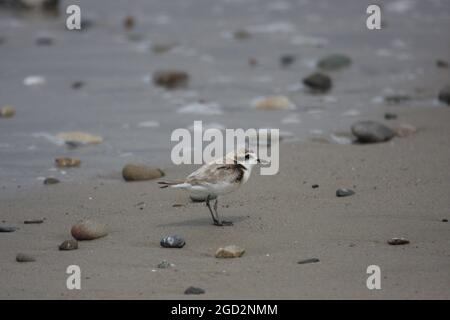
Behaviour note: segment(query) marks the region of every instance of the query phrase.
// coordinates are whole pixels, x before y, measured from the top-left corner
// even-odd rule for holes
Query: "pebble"
[[[0,118],[10,118],[14,116],[15,114],[15,109],[11,106],[5,106],[0,108]]]
[[[295,55],[285,54],[280,57],[280,65],[283,67],[288,67],[292,65],[296,60],[296,56]]]
[[[215,257],[218,258],[236,258],[240,257],[245,253],[245,249],[239,247],[235,245],[230,245],[223,248],[222,247],[217,250],[215,254]]]
[[[317,184],[313,184],[312,187],[314,189],[319,187],[319,185]]]
[[[403,123],[395,127],[394,130],[397,136],[400,137],[406,137],[411,135],[417,132],[417,128],[411,124]]]
[[[157,268],[161,269],[165,269],[169,268],[173,266],[174,265],[165,260],[161,261],[157,266]]]
[[[59,139],[64,140],[66,144],[71,143],[79,145],[98,144],[102,142],[103,138],[99,136],[88,133],[76,131],[72,132],[62,132],[57,134],[56,137]]]
[[[402,245],[409,244],[410,242],[410,241],[404,238],[392,238],[392,239],[387,240],[388,244],[393,245]]]
[[[188,84],[189,76],[186,72],[178,70],[162,70],[154,73],[153,80],[155,85],[163,87],[167,89],[174,89],[186,87]]]
[[[448,219],[442,219],[442,222],[448,222]]]
[[[37,260],[32,256],[28,254],[20,253],[18,253],[16,257],[16,261],[19,262],[33,262]]]
[[[74,225],[71,229],[71,233],[74,238],[79,241],[86,240],[91,240],[103,237],[107,235],[107,230],[105,225],[101,223],[90,220],[84,220]]]
[[[49,177],[47,178],[43,181],[44,185],[51,185],[55,184],[60,183],[60,180],[57,179],[52,177]]]
[[[234,32],[233,35],[234,38],[239,40],[243,40],[251,38],[251,33],[244,29],[239,29]]]
[[[181,237],[177,235],[170,235],[172,236],[167,236],[161,239],[160,244],[162,247],[167,248],[180,248],[184,247],[185,243],[185,240]]]
[[[328,75],[318,72],[316,72],[312,74],[303,79],[303,84],[305,85],[314,92],[325,92],[331,89],[332,85],[332,81],[330,77]]]
[[[159,43],[152,45],[152,51],[156,54],[160,54],[168,52],[178,45],[176,42],[172,42],[170,43]]]
[[[71,240],[66,240],[59,245],[59,250],[64,251],[74,250],[78,249],[78,241],[73,239],[69,239]]]
[[[75,89],[79,89],[81,88],[86,84],[82,81],[74,81],[71,85],[72,88]]]
[[[76,158],[62,157],[55,159],[55,163],[57,167],[79,167],[81,163],[81,160]]]
[[[449,67],[449,63],[446,61],[439,59],[436,62],[436,66],[440,68],[447,68]]]
[[[23,84],[27,86],[34,86],[43,85],[46,83],[46,79],[44,77],[40,76],[29,76],[24,79]]]
[[[193,294],[197,295],[200,294],[204,294],[205,292],[205,290],[201,288],[191,286],[187,288],[184,292],[184,294],[189,295],[189,294]]]
[[[450,86],[445,86],[447,87],[442,88],[439,93],[438,95],[438,99],[442,102],[447,103],[445,104],[450,105]]]
[[[126,16],[123,21],[123,25],[125,30],[128,31],[132,30],[134,28],[135,24],[135,20],[133,16]]]
[[[320,260],[316,258],[308,258],[310,259],[301,260],[296,263],[299,264],[304,264],[315,263],[320,262]]]
[[[154,167],[142,165],[127,164],[123,167],[122,171],[122,175],[125,181],[143,181],[155,179],[159,178],[164,176],[165,174],[161,169]]]
[[[350,196],[355,194],[355,192],[353,190],[345,188],[340,188],[336,190],[336,196],[339,197],[345,197]]]
[[[351,58],[345,55],[339,54],[333,54],[321,59],[318,63],[318,67],[324,70],[330,71],[334,71],[350,66],[352,62]]]
[[[385,119],[388,120],[393,120],[398,118],[397,114],[393,113],[385,113],[384,116]]]
[[[49,46],[53,44],[53,38],[52,38],[48,36],[41,36],[37,38],[36,37],[35,43],[36,45],[41,46]]]
[[[288,97],[282,96],[270,96],[268,97],[258,98],[254,100],[252,104],[253,104],[254,108],[261,110],[288,110],[295,109],[295,104],[290,101]]]
[[[44,219],[36,219],[34,220],[26,220],[25,219],[24,224],[42,224],[44,221]]]
[[[395,136],[395,132],[388,127],[380,123],[373,121],[360,121],[352,125],[351,129],[352,133],[356,136],[357,142],[362,143],[374,143],[387,141],[391,139]]]
[[[7,233],[16,231],[19,228],[7,226],[0,226],[0,233]]]
[[[411,100],[411,97],[407,95],[397,94],[399,95],[393,95],[385,96],[384,99],[385,102],[391,104],[399,104],[404,103]]]

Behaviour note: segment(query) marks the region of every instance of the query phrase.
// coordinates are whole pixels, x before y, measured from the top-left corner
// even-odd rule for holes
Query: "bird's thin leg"
[[[221,220],[217,210],[218,206],[218,197],[217,197],[214,204],[214,210],[216,214],[216,216],[221,225],[226,226],[232,226],[233,224],[231,221],[227,221]]]
[[[208,208],[211,214],[213,220],[213,224],[219,226],[221,226],[220,222],[218,221],[214,215],[212,208],[211,210],[210,201],[210,195],[208,195],[206,199],[206,205]]]

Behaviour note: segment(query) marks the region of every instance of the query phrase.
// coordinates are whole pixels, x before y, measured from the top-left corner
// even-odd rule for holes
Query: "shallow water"
[[[383,30],[371,31],[365,28],[366,10],[371,1],[334,1],[205,0],[143,1],[99,1],[71,1],[70,4],[80,4],[83,18],[92,21],[92,26],[83,31],[68,31],[65,27],[65,14],[55,19],[25,16],[0,8],[0,38],[5,39],[0,46],[0,106],[11,105],[16,108],[16,117],[0,120],[0,177],[2,184],[42,184],[41,177],[52,176],[65,180],[106,176],[119,171],[126,162],[137,162],[168,166],[171,147],[170,134],[175,128],[191,128],[195,119],[216,127],[237,128],[278,128],[301,141],[322,136],[334,143],[345,143],[349,141],[335,136],[334,132],[347,132],[352,122],[364,118],[383,120],[385,110],[396,110],[382,99],[385,95],[406,94],[413,98],[398,105],[432,108],[440,104],[436,100],[437,92],[449,79],[449,71],[436,68],[434,61],[450,57],[448,34],[450,27],[450,1],[383,1]],[[300,80],[314,71],[317,59],[332,53],[342,53],[352,57],[353,63],[349,68],[329,73],[333,80],[333,90],[323,95],[307,93]],[[186,70],[191,77],[188,88],[170,91],[153,86],[151,76],[154,71],[166,68]],[[84,131],[103,136],[103,144],[70,150],[53,139],[54,135],[64,131]],[[262,111],[251,108],[255,97],[285,94],[296,106],[296,110],[276,111]],[[53,159],[58,156],[71,156],[81,158],[82,168],[61,171],[53,168]],[[123,31],[122,22],[127,14],[136,17],[136,27],[130,32]],[[295,54],[296,60],[290,67],[280,67],[279,59],[282,54]],[[49,46],[37,46],[34,39],[44,35],[52,37],[55,42]],[[165,53],[154,53],[151,49],[154,44],[177,44]],[[251,33],[249,39],[234,39],[232,34],[241,28]],[[73,81],[83,81],[85,85],[78,89],[71,88]],[[208,107],[194,108],[199,100],[205,101]],[[31,76],[42,76],[45,83],[37,83]],[[255,66],[248,65],[251,57],[259,63]]]

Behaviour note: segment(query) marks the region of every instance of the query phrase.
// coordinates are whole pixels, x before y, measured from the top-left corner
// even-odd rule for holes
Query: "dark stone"
[[[158,264],[157,267],[157,268],[162,269],[166,269],[171,267],[172,265],[172,264],[165,260],[164,260]]]
[[[167,89],[174,89],[188,86],[189,76],[186,72],[177,70],[163,70],[155,72],[153,77],[153,81],[155,85],[163,87]]]
[[[350,196],[355,194],[355,192],[353,190],[345,188],[340,188],[336,190],[336,196],[339,197],[345,197]]]
[[[407,95],[403,95],[397,94],[399,95],[394,95],[386,96],[384,97],[384,101],[390,104],[397,104],[404,103],[412,99],[411,98],[411,97]]]
[[[81,88],[86,84],[82,81],[76,81],[72,83],[71,86],[74,89],[79,89]]]
[[[409,244],[410,242],[410,241],[404,238],[392,238],[392,239],[387,240],[388,244],[393,245],[402,245]]]
[[[78,241],[73,239],[69,240],[67,240],[63,242],[59,245],[59,250],[64,251],[74,250],[78,249]]]
[[[442,222],[448,222],[448,219],[442,219]]]
[[[167,236],[161,239],[160,244],[162,247],[167,248],[180,248],[184,247],[185,243],[185,240],[181,237],[177,235],[172,235],[174,236]]]
[[[320,262],[320,260],[316,258],[308,258],[310,259],[301,260],[296,263],[299,264],[304,264],[315,263]]]
[[[319,185],[317,184],[313,184],[312,187],[314,189],[319,187]]]
[[[448,62],[440,59],[439,58],[436,62],[436,66],[440,68],[448,68],[449,66]]]
[[[287,55],[282,55],[280,58],[280,65],[283,67],[288,67],[294,63],[296,59],[297,58],[293,55],[285,54]]]
[[[331,89],[332,85],[332,82],[330,77],[329,76],[319,72],[317,72],[310,75],[303,79],[303,83],[310,89],[315,92],[325,92]]]
[[[204,294],[205,292],[205,290],[201,288],[196,287],[192,287],[192,286],[188,288],[184,291],[184,294],[188,295],[191,294],[197,295],[200,294]]]
[[[43,185],[49,185],[56,184],[60,182],[59,180],[55,178],[49,177],[50,178],[46,178],[43,183],[45,184]]]
[[[0,226],[0,233],[8,233],[16,231],[19,228],[7,226]]]
[[[39,46],[49,46],[53,44],[53,38],[46,36],[43,36],[36,38],[35,43]]]
[[[44,222],[44,220],[42,219],[37,219],[33,220],[26,220],[25,219],[24,224],[40,224]]]
[[[388,127],[382,124],[372,121],[360,121],[352,125],[351,129],[352,133],[356,136],[357,142],[362,143],[374,143],[387,141],[391,139],[395,136],[395,132]]]
[[[350,58],[348,56],[340,54],[334,54],[321,59],[318,63],[318,67],[324,70],[330,71],[334,71],[350,66],[352,62]]]
[[[445,104],[450,105],[450,86],[445,86],[447,87],[442,88],[439,93],[438,95],[438,99],[442,102],[447,103]]]
[[[398,118],[397,114],[391,113],[385,113],[384,116],[385,119],[388,120],[393,120]]]
[[[20,254],[17,254],[16,259],[17,262],[33,262],[37,260],[32,256],[27,254],[22,253],[18,253]]]

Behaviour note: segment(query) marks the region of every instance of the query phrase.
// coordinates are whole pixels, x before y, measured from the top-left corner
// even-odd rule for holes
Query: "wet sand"
[[[241,192],[221,198],[219,211],[236,224],[231,227],[216,227],[211,224],[209,213],[203,204],[193,204],[182,191],[159,189],[155,181],[127,183],[121,180],[120,175],[38,187],[4,187],[0,195],[2,218],[5,224],[20,227],[16,232],[0,234],[0,298],[63,299],[99,298],[176,299],[192,298],[229,299],[342,299],[449,299],[450,236],[448,223],[450,203],[448,192],[450,185],[450,107],[427,109],[394,107],[401,121],[410,123],[420,128],[416,134],[384,143],[368,145],[342,145],[308,142],[282,145],[280,173],[274,176],[253,175]],[[57,248],[62,241],[70,238],[70,228],[78,219],[91,218],[108,224],[109,233],[107,237],[91,241],[79,242],[79,250],[63,252]],[[82,290],[67,291],[65,269],[72,264],[80,265],[82,272]],[[247,249],[244,256],[236,259],[217,260],[213,255],[220,246],[235,244]],[[374,264],[381,267],[381,290],[367,290],[366,285],[366,267]],[[158,244],[162,236],[179,233],[188,243],[181,249],[164,249]],[[192,166],[169,166],[165,168],[168,179],[181,177],[194,170]],[[17,263],[14,258],[19,251],[35,255],[37,262]],[[203,296],[187,296],[182,293],[189,286],[201,287],[207,291]],[[352,188],[356,193],[351,197],[337,198],[334,191],[341,187]],[[403,246],[388,246],[387,240],[394,237],[406,237],[411,243]],[[38,225],[24,225],[23,220],[45,218],[45,223]],[[163,259],[176,265],[168,269],[157,269]],[[320,262],[300,265],[297,261],[316,257]]]

